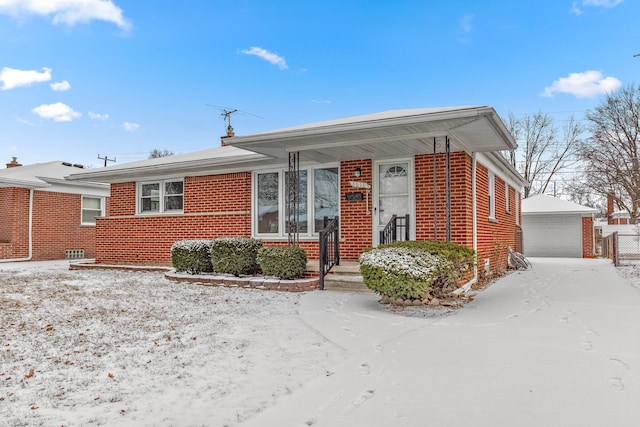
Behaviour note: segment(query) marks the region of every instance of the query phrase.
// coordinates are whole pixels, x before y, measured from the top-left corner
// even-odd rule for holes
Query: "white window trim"
[[[510,187],[508,183],[506,181],[505,183],[505,207],[506,213],[510,213],[511,211],[510,201],[509,192]]]
[[[286,231],[285,174],[289,170],[286,168],[279,168],[275,169],[265,169],[252,172],[252,199],[251,210],[252,236],[257,238],[266,239],[279,239],[286,238],[288,234]],[[257,176],[260,174],[274,173],[278,172],[278,209],[279,213],[278,218],[278,233],[258,233],[257,211],[258,201],[258,181]],[[317,237],[319,233],[313,232],[313,228],[315,211],[314,203],[315,199],[315,176],[314,171],[318,169],[338,168],[338,192],[340,192],[341,169],[339,163],[330,163],[326,164],[300,167],[299,171],[307,171],[307,232],[301,232],[299,237]],[[340,194],[338,194],[338,214],[340,210],[341,201]]]
[[[171,178],[159,180],[150,180],[137,182],[136,189],[136,215],[167,215],[182,214],[184,211],[184,178],[177,178]],[[182,195],[183,199],[183,209],[169,210],[164,210],[164,184],[167,182],[177,182],[179,181],[183,183],[183,191]],[[142,186],[148,184],[154,184],[159,183],[159,211],[142,211]]]
[[[496,203],[495,196],[495,175],[491,172],[489,172],[488,179],[488,185],[489,207],[489,219],[496,220],[495,213],[495,207]]]
[[[81,210],[80,214],[81,218],[80,225],[85,226],[95,226],[97,222],[84,222],[82,213],[85,211],[84,205],[84,198],[100,199],[100,214],[96,216],[104,217],[105,213],[105,197],[100,196],[86,195],[81,195]],[[96,209],[88,209],[86,210],[99,211]]]

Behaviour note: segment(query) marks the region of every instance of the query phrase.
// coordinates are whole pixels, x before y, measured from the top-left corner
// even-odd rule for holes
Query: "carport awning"
[[[311,124],[244,136],[236,136],[225,139],[226,144],[249,150],[275,158],[286,159],[289,152],[299,152],[301,160],[324,162],[361,159],[366,158],[382,158],[406,156],[432,153],[434,137],[440,142],[435,146],[440,153],[445,150],[444,137],[450,138],[450,151],[485,152],[516,149],[516,143],[493,108],[492,107],[457,107],[399,110],[395,110]]]

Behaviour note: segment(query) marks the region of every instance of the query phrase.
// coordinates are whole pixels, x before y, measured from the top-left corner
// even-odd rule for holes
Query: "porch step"
[[[341,262],[341,264],[333,267],[324,280],[324,286],[325,290],[336,290],[358,292],[372,292],[364,283],[360,271],[358,262]]]
[[[338,274],[331,272],[324,278],[324,290],[333,290],[357,292],[372,292],[364,283],[361,275],[349,274]]]

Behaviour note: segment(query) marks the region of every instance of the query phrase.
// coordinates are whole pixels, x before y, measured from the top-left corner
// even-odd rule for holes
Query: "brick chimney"
[[[235,136],[235,133],[234,133],[232,128],[228,128],[227,131],[227,135],[221,137],[221,146],[225,146],[227,145],[225,140],[228,138]]]
[[[615,208],[614,197],[612,193],[608,193],[607,196],[607,214],[608,224],[613,224],[613,220],[612,215],[615,210]]]
[[[10,168],[23,166],[22,165],[22,164],[17,162],[17,157],[12,157],[12,158],[11,162],[6,164],[6,168]]]

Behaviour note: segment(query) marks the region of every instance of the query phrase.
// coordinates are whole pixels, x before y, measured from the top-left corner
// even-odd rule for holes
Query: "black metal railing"
[[[400,240],[410,240],[409,214],[402,216],[393,215],[383,230],[380,231],[380,244],[385,244]]]
[[[324,217],[324,228],[319,234],[319,271],[320,275],[319,282],[320,290],[324,289],[324,278],[334,265],[339,265],[340,258],[339,251],[339,221],[337,216],[331,219]]]

